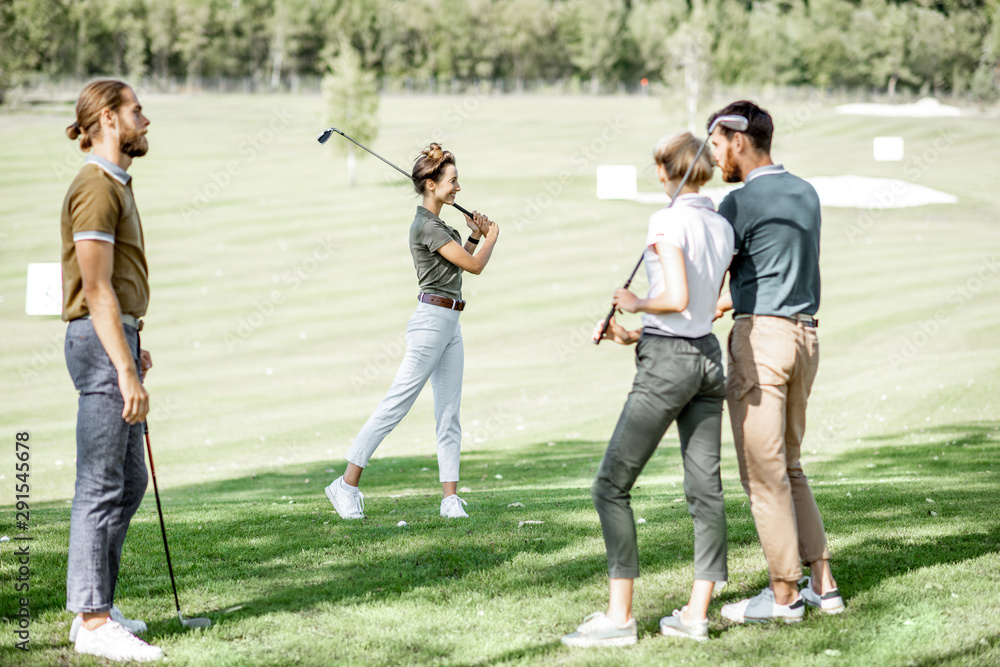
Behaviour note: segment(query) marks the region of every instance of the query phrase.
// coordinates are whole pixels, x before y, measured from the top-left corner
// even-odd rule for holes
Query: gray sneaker
[[[576,632],[564,636],[560,639],[564,645],[574,647],[621,646],[632,645],[637,642],[637,625],[635,619],[631,619],[622,627],[617,626],[601,612],[596,612],[586,617],[583,623],[577,627]]]
[[[800,590],[800,594],[805,601],[807,605],[818,608],[825,613],[832,615],[842,613],[845,609],[844,603],[839,593],[839,589],[834,589],[826,593],[821,595],[815,592],[811,585],[811,577],[806,576],[799,580],[799,585],[804,584],[804,587]]]
[[[780,619],[787,623],[799,622],[803,619],[805,603],[801,595],[798,599],[787,605],[782,605],[777,603],[772,589],[768,587],[763,589],[758,595],[741,601],[724,605],[721,610],[722,617],[736,623],[762,623]]]
[[[325,494],[335,508],[341,518],[346,519],[364,519],[364,497],[360,490],[346,484],[341,476],[325,488]]]
[[[675,609],[670,616],[666,616],[660,619],[659,625],[661,634],[665,636],[669,636],[689,638],[698,641],[704,641],[708,639],[708,623],[707,619],[695,622],[689,625],[683,620],[683,614],[688,607],[684,606],[679,610]]]

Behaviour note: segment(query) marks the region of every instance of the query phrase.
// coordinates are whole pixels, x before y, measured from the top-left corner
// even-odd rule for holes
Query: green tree
[[[513,79],[516,89],[522,91],[525,78],[549,78],[568,62],[558,44],[558,12],[551,1],[525,0],[499,0],[495,4],[492,18],[497,49],[493,56],[493,68],[496,75]]]
[[[675,76],[683,75],[685,106],[688,117],[688,130],[694,133],[698,132],[702,120],[699,107],[707,87],[713,76],[710,52],[712,39],[711,34],[705,27],[705,17],[702,11],[696,7],[689,20],[681,24],[669,39],[671,63],[676,63],[679,71]]]
[[[970,91],[975,99],[980,103],[993,102],[1000,98],[1000,0],[992,0],[986,10],[990,25],[989,30],[983,41],[980,61],[970,83]]]
[[[346,42],[342,41],[337,55],[329,60],[329,68],[321,83],[325,122],[336,127],[360,143],[367,145],[376,138],[379,126],[378,119],[379,98],[374,74],[364,68],[361,57],[357,50]],[[346,151],[349,183],[352,188],[356,185],[355,146],[351,141],[341,141],[333,146],[339,152]]]
[[[671,39],[688,14],[688,5],[670,0],[637,0],[633,4],[627,20],[627,28],[633,39],[635,45],[638,64],[644,76],[656,80],[669,81],[668,65],[673,63],[671,56]]]
[[[65,71],[65,62],[60,59],[60,49],[65,42],[64,37],[71,29],[69,13],[58,0],[12,0],[0,2],[0,102],[3,101],[5,91],[18,84],[26,77],[35,72],[60,73]]]
[[[620,49],[626,14],[625,0],[580,0],[575,4],[576,38],[568,45],[571,53],[571,59],[581,75],[590,77],[590,94],[598,94],[601,78],[610,78],[621,55]]]
[[[916,77],[907,65],[907,55],[910,31],[909,16],[906,9],[889,3],[879,20],[880,28],[878,34],[872,36],[872,46],[879,50],[875,56],[869,56],[872,69],[872,84],[878,87],[885,86],[890,97],[894,96],[899,83],[910,84],[915,81]]]
[[[137,80],[150,73],[159,78],[186,75],[193,85],[201,77],[242,77],[258,89],[275,88],[290,77],[327,74],[326,52],[339,52],[342,40],[356,50],[364,70],[393,82],[416,77],[471,81],[499,77],[515,81],[570,78],[588,80],[594,93],[608,82],[634,81],[643,76],[672,83],[687,79],[689,93],[714,79],[727,83],[838,86],[877,86],[893,93],[897,87],[958,92],[974,90],[977,98],[986,100],[1000,79],[1000,0],[0,0],[0,89],[37,74],[88,76],[110,72]]]
[[[917,8],[914,13],[914,23],[908,51],[908,61],[911,69],[924,90],[939,86],[943,83],[944,73],[942,65],[946,54],[950,49],[950,35],[948,35],[946,18],[942,14],[929,9]]]
[[[110,42],[113,72],[117,77],[126,75],[137,83],[147,72],[147,51],[148,41],[146,33],[148,22],[146,16],[146,6],[142,0],[105,0],[101,8],[100,23],[112,38]]]
[[[842,0],[810,0],[809,5],[809,33],[802,42],[801,61],[806,73],[799,82],[824,87],[849,84],[852,74],[845,65],[850,61],[844,39],[850,28],[853,5]]]
[[[177,31],[178,29],[176,48],[184,64],[184,71],[189,88],[194,84],[194,79],[203,73],[212,34],[213,15],[211,6],[195,0],[177,0]]]
[[[165,81],[170,74],[170,63],[172,58],[177,51],[178,45],[177,16],[173,0],[148,0],[147,11],[149,30],[149,47],[151,58],[151,70],[155,77]]]

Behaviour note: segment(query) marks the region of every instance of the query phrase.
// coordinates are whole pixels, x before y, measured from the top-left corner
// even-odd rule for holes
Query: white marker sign
[[[637,192],[637,168],[632,165],[603,165],[597,167],[597,199],[635,199]]]
[[[875,137],[873,143],[873,153],[875,161],[900,161],[904,159],[904,141],[902,137]]]
[[[60,263],[29,263],[27,269],[27,280],[25,309],[26,315],[62,315],[62,271]]]

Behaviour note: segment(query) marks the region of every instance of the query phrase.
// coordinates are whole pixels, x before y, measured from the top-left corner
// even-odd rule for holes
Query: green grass
[[[765,585],[766,569],[726,435],[723,468],[730,536],[730,582],[710,609],[712,642],[696,646],[656,636],[657,619],[685,601],[692,574],[692,542],[675,433],[671,430],[634,493],[642,569],[635,600],[641,642],[627,650],[582,652],[564,649],[558,638],[606,602],[606,559],[588,488],[633,376],[632,352],[585,340],[641,247],[650,206],[594,199],[596,164],[648,164],[649,149],[661,135],[685,126],[682,117],[659,100],[621,97],[388,97],[382,101],[382,132],[371,148],[402,165],[433,135],[457,154],[465,206],[487,211],[504,229],[493,261],[484,275],[466,277],[463,475],[471,519],[458,523],[440,520],[430,391],[381,447],[364,477],[367,521],[339,522],[321,489],[343,469],[346,447],[387,388],[402,354],[400,338],[416,294],[405,236],[416,200],[380,161],[361,160],[357,189],[346,187],[343,160],[313,140],[323,126],[317,97],[141,97],[151,119],[151,153],[130,169],[146,233],[153,295],[142,343],[153,352],[151,432],[183,611],[215,621],[209,631],[189,632],[177,624],[151,493],[132,524],[117,594],[123,610],[144,619],[174,665],[442,664],[994,665],[1000,662],[1000,403],[998,395],[1000,286],[993,263],[1000,245],[1000,195],[991,179],[1000,132],[990,119],[858,119],[787,103],[770,104],[779,125],[775,156],[798,174],[900,177],[956,194],[960,204],[879,212],[861,226],[857,210],[824,210],[822,360],[803,451],[849,610],[839,618],[810,615],[796,627],[735,627],[720,622],[717,608]],[[69,504],[73,491],[75,400],[61,353],[62,322],[23,316],[25,262],[58,260],[58,207],[80,160],[60,130],[71,119],[69,105],[0,117],[0,213],[0,431],[9,442],[18,429],[32,432],[32,652],[14,652],[10,625],[0,625],[0,665],[100,664],[76,655],[66,640],[71,615],[63,609]],[[909,156],[921,155],[949,127],[955,141],[913,179],[903,165],[871,161],[871,136],[903,135]],[[6,622],[14,612],[12,542],[0,545],[0,610]],[[203,211],[183,210],[232,159],[238,172]],[[0,466],[4,534],[13,534],[13,446]],[[251,158],[242,143],[268,126],[277,109],[295,118]],[[806,123],[783,122],[806,109]],[[563,186],[551,201],[544,186]],[[641,190],[657,186],[647,173]]]

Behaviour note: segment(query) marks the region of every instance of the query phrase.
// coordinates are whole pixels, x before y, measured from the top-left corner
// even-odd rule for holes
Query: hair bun
[[[425,194],[425,186],[428,179],[438,182],[443,174],[443,170],[450,164],[455,165],[455,157],[450,151],[444,150],[439,143],[430,143],[426,148],[422,150],[415,162],[411,176],[416,192],[421,195]]]
[[[441,145],[437,143],[431,143],[427,148],[421,151],[421,154],[433,163],[436,163],[442,160],[444,156],[444,151]]]
[[[67,126],[66,131],[67,136],[71,140],[75,140],[82,134],[81,129],[79,124],[76,120],[71,125]]]

